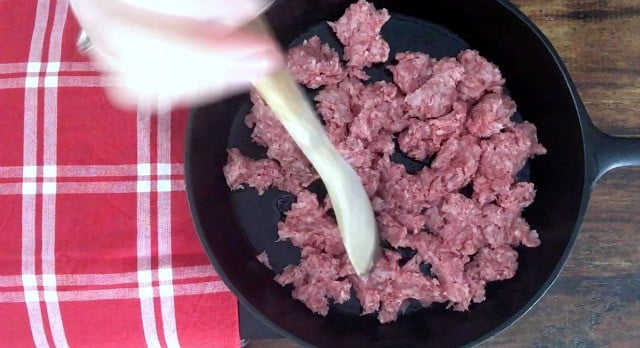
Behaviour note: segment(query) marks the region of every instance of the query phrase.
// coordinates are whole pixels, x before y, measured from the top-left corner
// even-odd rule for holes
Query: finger
[[[109,42],[115,54],[111,55],[113,67],[131,74],[136,74],[147,71],[164,76],[174,72],[178,73],[184,76],[191,76],[191,72],[197,70],[205,74],[221,74],[230,81],[241,78],[249,78],[249,74],[262,74],[282,64],[283,59],[280,47],[268,38],[257,33],[245,31],[239,31],[225,37],[207,40],[200,38],[182,37],[171,40],[162,37],[160,33],[149,31],[145,28],[125,28],[119,27],[112,30],[111,35],[114,39]],[[243,74],[228,75],[224,72],[237,70],[238,65],[245,69]]]
[[[171,54],[196,50],[206,50],[219,47],[225,47],[226,54],[240,60],[244,56],[253,55],[257,52],[276,49],[281,50],[280,45],[264,32],[248,26],[225,35],[217,33],[212,33],[208,30],[202,30],[192,35],[184,32],[168,32],[156,30],[137,23],[124,23],[119,19],[96,19],[96,22],[92,22],[85,28],[89,35],[94,47],[107,54],[117,61],[126,56],[133,56],[146,57],[152,54]],[[103,30],[106,26],[110,30]]]
[[[139,106],[144,105],[148,107],[161,103],[168,104],[178,108],[189,108],[216,102],[230,96],[245,92],[252,86],[247,83],[231,84],[214,84],[207,86],[202,86],[196,89],[189,90],[184,89],[179,93],[168,96],[164,96],[159,94],[142,94],[137,90],[131,89],[126,84],[115,82],[112,86],[106,89],[107,95],[113,104],[121,109],[133,110]]]
[[[189,0],[185,1],[165,0],[154,1],[148,0],[71,0],[73,8],[84,28],[90,31],[98,31],[111,26],[98,25],[98,23],[111,23],[129,26],[134,24],[169,35],[198,36],[202,34],[209,37],[225,35],[252,20],[265,10],[274,1],[270,0]]]
[[[129,109],[135,108],[139,103],[152,104],[158,100],[170,102],[175,105],[186,106],[191,103],[202,103],[213,102],[232,94],[238,93],[251,87],[251,83],[257,78],[274,70],[283,64],[280,50],[270,45],[256,45],[252,46],[242,45],[244,35],[236,35],[209,47],[200,47],[196,50],[189,51],[175,42],[163,51],[156,47],[150,51],[145,52],[144,47],[137,45],[126,55],[114,56],[97,47],[88,52],[92,59],[109,78],[110,83],[107,91],[113,103],[122,108]]]
[[[228,59],[224,50],[220,51],[210,50],[200,55],[192,54],[178,65],[168,69],[162,69],[163,62],[152,64],[143,61],[131,62],[122,62],[121,67],[116,74],[116,83],[109,92],[115,103],[129,107],[135,106],[136,103],[152,103],[156,100],[168,102],[175,105],[188,106],[188,104],[214,102],[229,95],[241,92],[250,88],[256,79],[276,69],[282,65],[276,52],[258,52],[253,56],[247,56],[240,59]]]
[[[114,7],[121,11],[125,9],[129,11],[142,10],[152,12],[158,12],[171,17],[177,16],[192,19],[199,19],[212,20],[232,26],[238,26],[254,18],[266,10],[274,1],[274,0],[190,0],[177,1],[173,0],[118,0],[112,2]]]
[[[262,68],[255,68],[255,63],[239,69],[225,71],[226,77],[220,71],[215,75],[204,73],[198,76],[172,75],[158,78],[156,74],[145,75],[141,73],[134,76],[130,74],[119,75],[117,84],[111,88],[111,93],[118,103],[132,105],[139,102],[150,103],[156,100],[164,101],[176,105],[187,106],[191,104],[208,103],[217,101],[231,94],[243,92],[250,88],[254,79],[258,74],[264,72]],[[252,67],[256,70],[251,71]],[[233,78],[229,77],[234,74]]]

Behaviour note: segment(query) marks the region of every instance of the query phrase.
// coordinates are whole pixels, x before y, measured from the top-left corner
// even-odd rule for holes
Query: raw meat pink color
[[[403,99],[397,86],[392,83],[381,81],[365,86],[360,93],[355,99],[356,108],[359,112],[354,117],[353,121],[350,125],[350,136],[361,139],[369,142],[383,129],[389,132],[399,132],[405,128],[404,107]]]
[[[254,161],[242,155],[238,149],[228,150],[228,159],[227,164],[223,169],[227,184],[234,190],[240,189],[244,188],[243,183],[256,189],[261,196],[266,189],[272,186],[277,186],[277,183],[281,182],[282,176],[279,165],[275,161],[268,159]]]
[[[472,50],[465,50],[460,52],[457,58],[463,67],[465,71],[462,79],[458,85],[458,90],[462,99],[470,101],[478,100],[486,91],[501,93],[505,82],[499,70],[496,66],[479,55],[478,51]]]
[[[496,248],[484,247],[475,255],[474,260],[465,266],[465,278],[470,285],[470,290],[471,300],[476,303],[484,302],[485,298],[485,286],[487,282],[508,279],[514,276],[517,269],[517,252],[508,246],[503,245]]]
[[[523,210],[534,201],[536,191],[532,183],[517,180],[516,175],[531,158],[547,152],[538,141],[535,126],[528,122],[514,123],[511,119],[517,104],[502,92],[504,81],[497,67],[472,50],[465,50],[456,57],[436,60],[421,52],[398,52],[395,65],[389,66],[394,82],[364,82],[362,67],[387,60],[389,47],[380,36],[380,29],[389,18],[386,11],[360,0],[349,8],[342,18],[330,24],[345,47],[346,70],[342,68],[336,54],[314,38],[289,52],[289,66],[300,82],[319,89],[315,102],[330,139],[343,157],[358,173],[369,196],[379,225],[381,236],[388,244],[369,275],[357,278],[346,255],[328,197],[321,201],[305,187],[318,178],[316,173],[261,99],[252,93],[253,107],[245,122],[251,128],[253,141],[267,148],[267,159],[251,160],[232,148],[224,172],[229,186],[234,190],[249,186],[261,193],[271,186],[296,194],[297,200],[277,227],[279,240],[288,240],[302,252],[299,264],[288,266],[274,278],[280,285],[293,285],[292,296],[320,315],[327,315],[331,303],[341,303],[349,299],[353,290],[363,308],[362,315],[376,313],[381,323],[394,321],[413,299],[425,306],[444,302],[452,310],[467,311],[472,303],[484,302],[486,283],[512,278],[518,267],[517,246],[538,247],[542,241],[521,215]],[[399,149],[407,156],[431,164],[409,174],[404,166],[391,160],[397,142]],[[415,253],[404,260],[398,248],[408,248]],[[268,256],[263,252],[256,257],[268,266]],[[422,264],[430,267],[430,274],[421,273]]]
[[[268,255],[264,251],[262,252],[256,256],[259,261],[266,267],[271,270],[273,269],[269,262]]]
[[[483,96],[472,108],[466,126],[470,133],[478,137],[489,137],[500,132],[510,121],[511,116],[516,112],[516,104],[508,96],[495,93],[491,93]]]
[[[481,203],[489,203],[495,200],[499,194],[507,194],[515,180],[515,176],[524,166],[527,160],[536,156],[546,153],[546,149],[538,143],[535,125],[525,121],[522,123],[507,127],[505,131],[494,135],[488,139],[481,141],[482,154],[478,171],[473,184],[474,198]]]
[[[360,69],[365,67],[369,67],[374,63],[387,61],[390,50],[388,43],[384,40],[380,34],[383,25],[389,20],[390,16],[386,9],[379,10],[375,9],[374,5],[364,0],[359,1],[349,6],[342,17],[335,22],[328,23],[340,41],[344,46],[344,58],[347,62],[347,66]]]
[[[453,58],[444,58],[434,64],[432,76],[421,86],[413,92],[407,95],[405,99],[411,115],[422,119],[435,118],[443,115],[451,111],[452,106],[458,97],[456,87],[458,83],[462,78],[464,71],[462,65]]]
[[[290,240],[293,245],[302,249],[307,248],[312,248],[333,255],[343,255],[345,252],[336,222],[326,215],[328,208],[320,205],[315,195],[308,191],[301,191],[297,196],[297,202],[293,204],[291,209],[287,214],[286,220],[278,223],[278,234],[281,240]]]
[[[467,118],[467,103],[460,101],[456,101],[452,106],[452,111],[448,114],[438,118],[423,120],[413,118],[408,121],[408,129],[399,136],[398,141],[401,150],[409,156],[417,160],[421,161],[440,150],[442,143],[452,137],[459,135],[464,129],[464,123]]]
[[[470,135],[465,135],[458,138],[451,138],[445,142],[431,165],[435,175],[435,182],[439,187],[443,187],[446,192],[453,192],[461,189],[470,183],[479,166],[478,159],[481,154],[481,149],[476,138]]]
[[[230,149],[228,152],[228,162],[223,171],[229,186],[235,190],[244,188],[244,184],[257,190],[259,195],[262,195],[268,188],[272,186],[281,190],[295,193],[299,192],[311,183],[309,175],[305,174],[300,175],[300,172],[290,171],[284,169],[275,160],[265,159],[254,161],[242,155],[238,149]],[[300,181],[301,179],[307,181]]]
[[[393,75],[394,81],[403,92],[408,94],[413,92],[424,84],[431,76],[433,72],[433,66],[438,61],[432,58],[427,54],[419,52],[402,52],[395,55],[398,64],[392,66],[388,66]]]
[[[323,119],[325,123],[331,140],[334,145],[338,144],[346,139],[347,133],[347,125],[353,120],[352,105],[352,94],[349,90],[349,84],[344,81],[337,85],[330,85],[320,91],[315,98],[317,111]]]
[[[262,99],[256,92],[251,91],[251,100],[253,104],[251,111],[245,118],[245,124],[250,127],[253,127],[252,138],[255,142],[268,148],[267,152],[267,156],[279,163],[285,176],[289,180],[293,180],[300,183],[302,187],[306,187],[319,177],[312,166],[270,109]]]
[[[351,283],[347,279],[339,280],[347,275],[342,270],[346,261],[345,259],[337,258],[331,255],[314,250],[308,250],[305,256],[297,266],[288,266],[274,279],[281,285],[293,284],[295,288],[292,293],[293,297],[303,302],[314,312],[325,316],[329,310],[328,301],[330,297],[335,303],[342,303],[348,300],[350,296]]]
[[[434,302],[443,302],[446,297],[442,292],[439,281],[434,278],[427,278],[420,272],[417,259],[410,260],[403,266],[399,266],[398,262],[401,257],[396,251],[385,250],[382,256],[377,261],[372,272],[366,277],[361,278],[351,274],[348,279],[352,282],[354,290],[362,305],[364,314],[372,313],[378,311],[378,318],[382,323],[394,321],[408,299],[417,299],[424,305],[428,305]]]
[[[298,82],[305,85],[310,88],[315,89],[321,86],[335,84],[342,80],[346,76],[346,72],[341,63],[338,54],[334,51],[326,44],[321,44],[320,40],[317,36],[313,36],[302,44],[288,51],[287,56],[287,66],[290,71]]]

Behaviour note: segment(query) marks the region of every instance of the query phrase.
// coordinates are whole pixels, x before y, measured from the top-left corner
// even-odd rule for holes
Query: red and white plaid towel
[[[36,1],[0,0],[0,243],[0,347],[177,347],[239,347],[236,301],[213,271],[193,230],[184,191],[182,157],[187,111],[166,111],[152,114],[144,110],[126,113],[110,105],[101,86],[101,79],[93,67],[75,48],[79,27],[66,0]]]

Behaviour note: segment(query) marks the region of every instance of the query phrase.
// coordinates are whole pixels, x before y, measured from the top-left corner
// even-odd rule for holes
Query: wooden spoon
[[[376,221],[370,201],[359,177],[355,171],[342,157],[330,141],[314,109],[301,88],[296,82],[286,67],[263,77],[254,83],[258,92],[317,171],[326,188],[334,209],[343,243],[350,261],[358,275],[364,275],[371,270],[379,251],[379,238]],[[252,22],[252,26],[272,35],[265,22],[260,18]]]

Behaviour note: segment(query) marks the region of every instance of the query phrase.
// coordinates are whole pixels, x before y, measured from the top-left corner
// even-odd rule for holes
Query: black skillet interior
[[[226,185],[222,171],[228,147],[239,147],[246,154],[259,158],[265,151],[250,143],[249,131],[242,122],[251,105],[246,94],[195,110],[190,120],[185,161],[189,197],[195,223],[206,250],[218,271],[241,301],[283,335],[317,346],[354,346],[365,344],[377,346],[459,346],[484,339],[509,325],[535,303],[558,273],[574,240],[584,206],[584,152],[579,114],[574,103],[572,89],[552,51],[529,25],[511,6],[500,1],[431,0],[418,5],[413,2],[374,1],[376,7],[389,9],[393,18],[383,29],[383,35],[390,44],[392,53],[409,50],[426,52],[435,57],[454,56],[462,49],[471,47],[499,66],[507,81],[507,88],[518,105],[520,117],[536,124],[540,141],[548,148],[549,154],[531,161],[526,178],[535,183],[538,191],[536,201],[524,212],[525,219],[540,233],[542,245],[536,249],[519,248],[519,270],[513,279],[488,285],[486,302],[472,305],[469,312],[455,312],[436,306],[403,315],[396,323],[381,325],[372,317],[359,317],[352,314],[358,304],[332,309],[326,318],[315,315],[272,280],[274,274],[256,261],[255,254],[266,249],[277,271],[297,259],[296,249],[285,243],[273,243],[277,239],[276,226],[283,204],[290,203],[282,192],[271,190],[263,197],[258,197],[252,189],[231,193]],[[336,48],[337,43],[324,21],[337,19],[351,1],[301,1],[278,1],[266,14],[284,48],[315,34]],[[390,77],[381,66],[371,74],[379,80]]]

